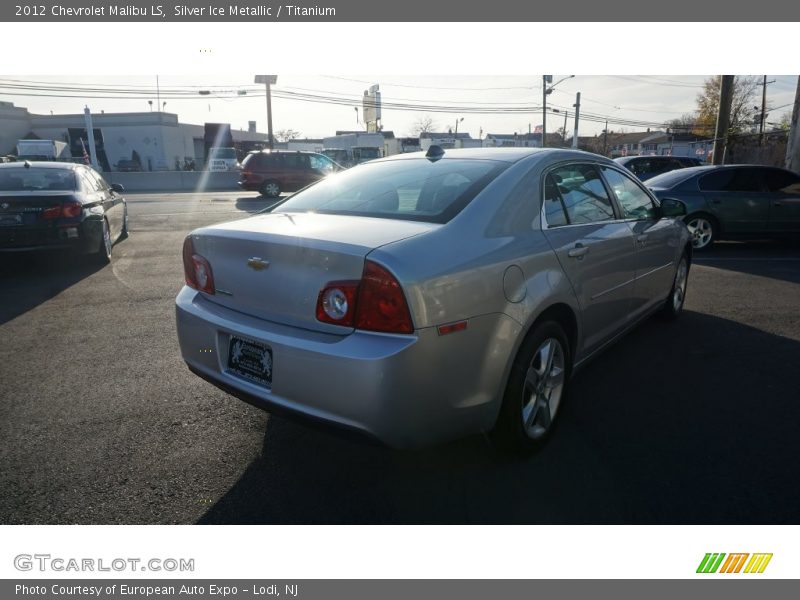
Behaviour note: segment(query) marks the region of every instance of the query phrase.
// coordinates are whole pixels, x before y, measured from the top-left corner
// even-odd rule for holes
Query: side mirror
[[[685,216],[687,213],[686,205],[682,202],[675,199],[668,198],[661,200],[661,213],[662,217],[677,218]]]
[[[111,190],[112,190],[117,193],[121,193],[124,192],[124,186],[120,184],[116,183],[111,183],[110,186]]]

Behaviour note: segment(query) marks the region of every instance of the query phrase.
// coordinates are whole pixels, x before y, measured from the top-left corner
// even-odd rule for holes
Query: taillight
[[[408,307],[401,286],[395,277],[383,267],[371,261],[366,261],[361,281],[340,281],[328,283],[320,292],[317,303],[316,316],[319,321],[365,330],[392,333],[413,333],[413,326]]]
[[[194,289],[205,292],[209,294],[215,294],[215,289],[212,270],[208,261],[200,255],[195,253],[191,236],[187,236],[184,242],[183,249],[183,257],[184,271],[186,284]]]
[[[354,318],[359,281],[335,281],[327,284],[319,293],[316,311],[316,316],[319,321],[351,327],[354,325]]]
[[[70,202],[65,202],[61,205],[55,206],[45,210],[40,213],[40,217],[46,220],[50,220],[58,218],[73,218],[81,215],[83,208],[82,204],[78,202],[72,201]]]
[[[409,310],[400,284],[388,270],[374,262],[366,261],[357,301],[356,328],[374,331],[397,333],[413,333],[413,328]]]

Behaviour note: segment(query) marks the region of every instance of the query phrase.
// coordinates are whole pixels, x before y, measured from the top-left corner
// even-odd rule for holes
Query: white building
[[[138,158],[143,171],[174,170],[186,160],[194,160],[197,165],[202,165],[205,158],[205,126],[179,123],[177,114],[162,112],[121,113],[102,113],[91,114],[98,160],[102,170],[113,170],[120,160],[134,160]],[[0,103],[0,155],[14,153],[17,140],[27,137],[58,140],[68,142],[73,156],[83,156],[81,140],[88,150],[88,138],[85,114],[41,115],[31,114],[25,108],[15,107],[10,103]],[[249,131],[231,129],[234,142],[265,142],[266,134]]]

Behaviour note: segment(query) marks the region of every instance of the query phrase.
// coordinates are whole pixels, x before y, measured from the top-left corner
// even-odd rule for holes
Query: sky
[[[541,124],[542,76],[498,75],[477,76],[454,75],[301,75],[279,74],[272,93],[273,131],[293,129],[303,137],[317,138],[333,135],[336,130],[363,130],[361,100],[364,90],[377,83],[380,87],[383,105],[382,125],[397,136],[410,135],[420,117],[431,117],[440,132],[454,129],[458,120],[458,132],[469,132],[473,138],[490,133],[524,133]],[[165,112],[176,113],[184,123],[227,122],[237,129],[246,129],[249,121],[256,121],[258,131],[266,131],[266,106],[263,85],[254,84],[254,74],[181,75],[0,75],[0,101],[12,102],[36,114],[81,113],[86,105],[94,112],[146,112],[157,108],[160,101]],[[695,110],[695,99],[707,76],[645,75],[563,75],[553,75],[554,91],[548,97],[548,105],[563,111],[559,114],[548,113],[547,130],[552,132],[564,125],[564,110],[568,111],[568,132],[572,133],[575,93],[581,91],[581,113],[598,121],[605,117],[638,123],[608,125],[611,131],[641,131]],[[798,80],[797,75],[768,75],[767,98],[768,122],[776,122],[791,111]],[[587,118],[580,121],[579,135],[599,134],[605,125]],[[760,107],[760,91],[753,104]],[[479,114],[478,109],[492,114]]]

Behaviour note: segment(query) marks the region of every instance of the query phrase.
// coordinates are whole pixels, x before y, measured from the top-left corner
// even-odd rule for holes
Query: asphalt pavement
[[[191,374],[183,364],[176,341],[173,300],[183,283],[181,244],[193,227],[247,216],[269,205],[265,199],[246,193],[130,195],[131,237],[115,246],[111,265],[100,268],[66,256],[12,257],[0,265],[0,523],[156,524],[161,523],[521,523],[544,524],[800,523],[800,483],[796,465],[800,450],[800,387],[795,369],[800,365],[800,243],[722,243],[697,259],[691,271],[685,314],[673,324],[649,319],[577,374],[553,439],[538,455],[520,462],[499,457],[481,435],[416,452],[399,452],[269,415],[229,396]]]

